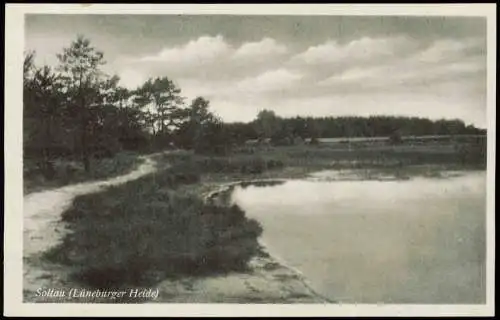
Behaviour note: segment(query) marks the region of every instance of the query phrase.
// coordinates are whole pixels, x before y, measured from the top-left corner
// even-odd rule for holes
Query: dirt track
[[[66,227],[60,218],[65,209],[70,206],[74,198],[80,195],[98,191],[107,187],[121,184],[138,178],[156,170],[156,164],[152,159],[154,155],[143,156],[144,162],[135,170],[127,174],[106,180],[81,183],[45,191],[33,193],[25,196],[23,200],[24,227],[23,236],[23,287],[25,299],[30,300],[38,288],[54,288],[60,286],[64,272],[60,266],[48,264],[40,259],[42,254],[59,243],[67,231]]]

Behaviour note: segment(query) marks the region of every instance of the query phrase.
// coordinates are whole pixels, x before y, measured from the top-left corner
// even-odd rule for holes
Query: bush
[[[312,145],[318,145],[319,143],[319,141],[317,137],[313,136],[310,141],[309,144]]]
[[[487,158],[487,146],[486,139],[482,139],[477,141],[466,143],[459,143],[455,146],[458,153],[458,158],[462,164],[474,164],[481,165],[485,166]]]
[[[240,172],[244,174],[248,173],[251,174],[260,174],[264,172],[267,168],[266,167],[266,162],[261,158],[250,158],[249,161],[240,163]]]
[[[282,168],[284,165],[282,161],[273,159],[267,160],[261,157],[255,156],[240,156],[231,158],[223,157],[204,157],[196,156],[186,160],[178,167],[187,172],[195,172],[199,174],[203,173],[236,174],[234,173],[245,174],[260,174],[268,170]]]
[[[284,163],[280,160],[274,160],[272,159],[267,161],[267,169],[273,169],[282,168],[284,167]]]
[[[246,218],[243,211],[238,206],[224,207],[204,203],[201,199],[176,192],[175,187],[195,180],[192,175],[174,174],[172,170],[153,175],[109,189],[104,192],[81,196],[75,199],[73,206],[63,214],[63,219],[68,222],[73,232],[65,237],[64,241],[47,255],[47,258],[77,267],[76,277],[87,284],[96,287],[111,287],[148,284],[153,280],[147,275],[160,272],[165,277],[174,277],[184,274],[199,275],[241,270],[258,250],[257,238],[263,231],[257,222]]]
[[[389,140],[391,144],[395,144],[395,145],[403,143],[402,142],[402,137],[400,132],[399,131],[395,131],[389,136]]]
[[[41,161],[41,159],[25,159],[23,165],[24,174],[23,179],[25,192],[31,192],[38,189],[59,187],[73,183],[109,178],[129,172],[139,165],[142,160],[138,158],[137,154],[125,152],[121,152],[112,158],[93,159],[91,163],[91,171],[86,173],[81,162],[68,159],[57,159],[50,162],[50,166],[47,166],[47,162]]]

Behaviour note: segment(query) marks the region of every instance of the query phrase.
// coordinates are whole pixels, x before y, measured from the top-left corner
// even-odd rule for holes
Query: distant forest
[[[279,139],[289,136],[307,138],[363,137],[387,137],[397,134],[403,136],[448,135],[481,135],[486,134],[486,130],[467,125],[462,120],[439,120],[433,121],[425,118],[411,117],[380,116],[360,117],[356,116],[334,117],[302,117],[284,118],[277,116],[273,111],[263,110],[258,114],[256,119],[249,123],[228,123],[227,125],[240,141],[247,139],[258,139],[264,137]]]
[[[211,111],[209,100],[199,97],[187,102],[180,89],[172,79],[165,77],[151,78],[133,91],[120,86],[118,76],[103,74],[102,67],[105,63],[104,54],[97,49],[84,36],[79,36],[57,56],[59,63],[55,68],[34,65],[35,52],[26,52],[24,60],[24,127],[24,156],[48,163],[59,157],[80,158],[86,171],[90,170],[90,158],[95,157],[110,156],[122,150],[149,151],[162,149],[172,146],[194,150],[201,153],[214,153],[227,152],[233,146],[241,144],[250,139],[267,139],[276,144],[288,144],[296,138],[365,137],[399,135],[440,135],[485,134],[485,130],[466,125],[460,120],[444,120],[434,121],[420,118],[379,116],[365,117],[305,117],[283,118],[268,110],[262,110],[253,121],[246,123],[225,123]]]

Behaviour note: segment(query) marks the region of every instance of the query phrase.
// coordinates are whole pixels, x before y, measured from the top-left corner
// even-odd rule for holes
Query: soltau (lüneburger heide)
[[[68,291],[67,290],[50,288],[48,289],[39,288],[36,292],[37,297],[58,298],[83,299],[84,298],[107,298],[113,300],[118,298],[122,298],[126,297],[131,298],[142,298],[157,299],[159,294],[159,289],[132,289],[116,291],[111,290],[111,291],[96,289],[98,290],[80,289],[73,288]]]

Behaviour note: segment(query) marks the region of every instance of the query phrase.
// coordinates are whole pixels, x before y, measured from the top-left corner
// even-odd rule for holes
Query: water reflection
[[[485,226],[486,176],[484,172],[471,172],[444,179],[419,178],[403,181],[331,181],[327,179],[292,180],[279,185],[262,187],[250,186],[246,188],[236,187],[231,199],[244,208],[248,215],[260,221],[264,228],[263,240],[268,245],[271,252],[275,252],[292,266],[302,271],[322,294],[338,301],[369,303],[482,303],[485,298]]]

